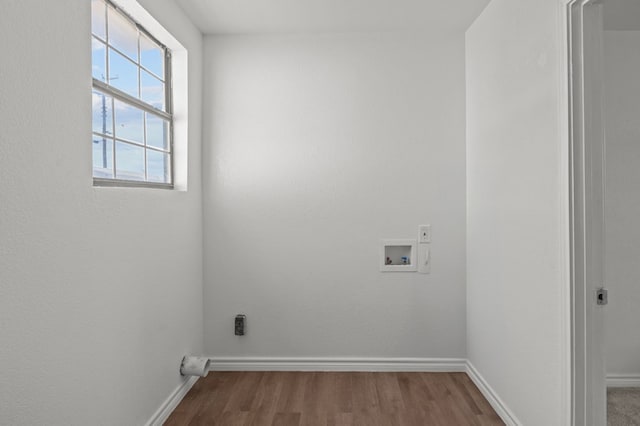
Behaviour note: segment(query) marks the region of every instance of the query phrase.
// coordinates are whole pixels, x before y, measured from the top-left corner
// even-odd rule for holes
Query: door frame
[[[602,120],[602,0],[564,0],[565,31],[567,44],[566,56],[569,121],[568,125],[569,145],[569,212],[571,376],[571,424],[575,426],[606,426],[606,389],[604,355],[604,331],[603,308],[596,305],[596,289],[604,286],[604,126]]]

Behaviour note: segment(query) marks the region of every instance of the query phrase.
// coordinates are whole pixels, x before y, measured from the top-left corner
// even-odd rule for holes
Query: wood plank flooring
[[[241,426],[248,425],[283,426],[311,425],[334,426],[430,426],[505,425],[465,373],[321,372],[211,372],[207,377],[199,380],[174,411],[165,424],[169,426],[188,425],[226,425]]]

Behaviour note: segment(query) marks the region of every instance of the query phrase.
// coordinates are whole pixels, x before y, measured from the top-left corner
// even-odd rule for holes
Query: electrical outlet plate
[[[245,335],[246,323],[246,316],[243,314],[238,314],[235,318],[234,327],[234,331],[235,335],[239,336],[243,336]]]
[[[419,240],[418,238],[419,243],[423,244],[427,243],[431,243],[431,225],[420,225],[419,228]]]

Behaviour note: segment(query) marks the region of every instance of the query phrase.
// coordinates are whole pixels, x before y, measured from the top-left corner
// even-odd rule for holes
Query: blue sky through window
[[[138,74],[138,66],[114,50],[110,48],[109,51],[109,67],[108,84],[113,86],[134,97],[139,97],[138,93],[139,89]]]
[[[94,176],[121,179],[170,183],[170,165],[169,122],[159,115],[150,113],[101,91],[107,89],[94,89],[92,101],[93,105],[93,156]],[[101,81],[161,111],[167,111],[165,88],[165,50],[104,0],[92,0],[92,75],[95,80]]]
[[[144,144],[144,112],[141,110],[123,102],[116,100],[115,103],[115,138],[127,140],[141,144]]]

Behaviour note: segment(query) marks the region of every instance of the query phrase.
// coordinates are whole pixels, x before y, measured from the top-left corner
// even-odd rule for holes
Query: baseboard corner
[[[467,360],[466,365],[466,371],[468,375],[486,399],[496,412],[498,416],[502,419],[507,426],[519,426],[522,424],[515,416],[498,395],[473,365],[470,361]]]
[[[163,403],[153,415],[149,421],[147,422],[145,426],[162,426],[163,424],[197,381],[200,377],[191,376],[176,388],[168,398]]]

